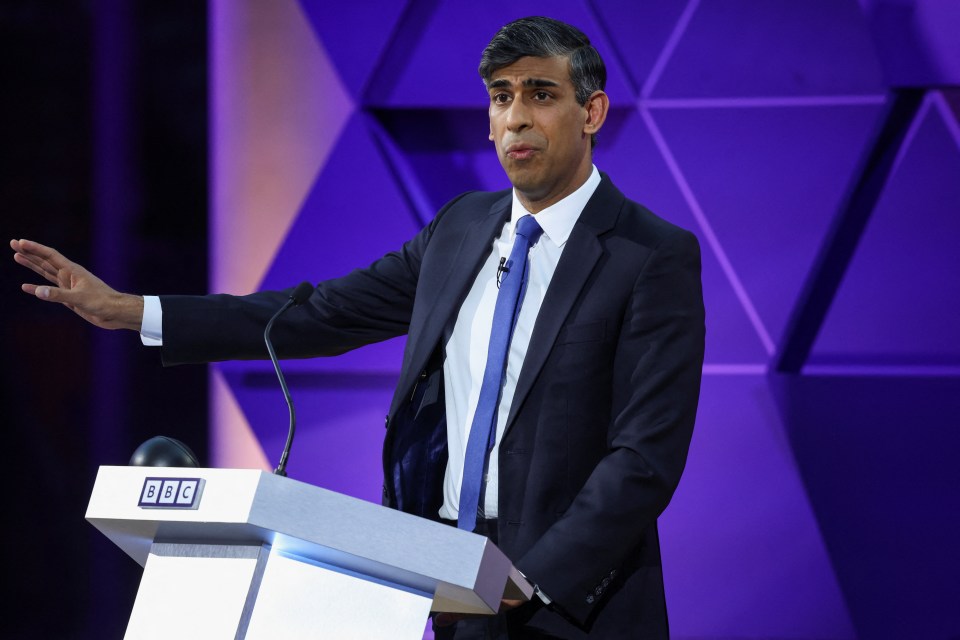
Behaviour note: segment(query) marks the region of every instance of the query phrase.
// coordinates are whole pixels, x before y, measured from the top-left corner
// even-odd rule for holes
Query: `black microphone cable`
[[[264,340],[271,360],[279,380],[289,410],[289,426],[287,440],[279,463],[273,473],[282,476],[286,476],[286,466],[295,433],[296,417],[291,395],[280,367],[270,336],[270,332],[275,321],[291,307],[298,306],[307,300],[315,288],[310,282],[304,281],[295,288],[282,308],[276,312],[267,324],[264,333]]]

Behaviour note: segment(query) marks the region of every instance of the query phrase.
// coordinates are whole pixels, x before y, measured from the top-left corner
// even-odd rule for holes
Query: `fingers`
[[[63,285],[69,282],[71,272],[81,269],[78,265],[67,259],[57,251],[49,247],[32,241],[22,239],[10,241],[10,246],[15,251],[14,259],[17,263],[30,269],[50,282]]]
[[[500,611],[503,612],[511,610],[523,605],[527,601],[516,599],[503,599],[501,602]]]
[[[31,270],[50,282],[58,283],[58,272],[47,262],[26,254],[19,253],[15,253],[14,258],[15,262]]]
[[[57,251],[51,248],[29,240],[13,240],[9,243],[15,252],[14,257],[15,262],[28,268],[49,282],[63,289],[68,290],[73,288],[82,280],[96,280],[81,266],[69,260]],[[37,297],[44,297],[47,292],[41,292]]]
[[[36,242],[25,239],[19,240],[12,240],[10,244],[12,249],[18,253],[33,256],[47,261],[57,269],[74,265],[56,250]]]

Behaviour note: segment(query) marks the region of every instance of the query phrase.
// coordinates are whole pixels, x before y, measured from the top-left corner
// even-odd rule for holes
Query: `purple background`
[[[334,276],[367,262],[411,236],[446,200],[467,189],[508,187],[486,137],[485,93],[475,71],[481,49],[499,26],[517,16],[545,13],[571,22],[588,32],[608,64],[613,111],[600,137],[595,161],[627,195],[697,234],[703,247],[708,344],[700,411],[685,477],[660,523],[672,635],[678,639],[960,638],[960,208],[960,4],[947,0],[692,0],[524,2],[394,1],[341,3],[295,2],[315,43],[323,77],[302,76],[296,86],[304,104],[331,103],[309,130],[328,149],[261,281],[266,288]],[[151,292],[204,290],[206,113],[204,87],[234,72],[205,61],[204,27],[213,43],[237,36],[225,26],[248,3],[220,1],[208,24],[196,1],[147,5],[101,0],[54,11],[15,1],[0,14],[5,43],[15,43],[13,97],[4,107],[4,225],[9,237],[31,237],[56,245],[122,288]],[[3,387],[16,478],[31,489],[14,496],[4,546],[13,552],[5,588],[13,614],[0,621],[4,638],[120,638],[140,570],[81,520],[97,464],[123,464],[137,443],[158,432],[188,441],[202,454],[206,393],[200,368],[158,369],[155,356],[126,335],[82,330],[70,314],[27,299],[14,290],[24,276],[8,266],[3,281],[12,301],[5,317]],[[402,341],[393,341],[335,359],[291,363],[285,367],[301,422],[289,475],[371,500],[379,500],[381,427],[398,370]],[[258,363],[217,366],[270,461],[275,463],[286,434],[286,412],[271,369]],[[259,123],[232,119],[211,99],[210,126],[241,139]],[[211,230],[245,224],[213,201]],[[896,98],[910,92],[919,100],[905,118],[888,116]],[[806,335],[809,346],[790,367],[779,357]],[[899,134],[884,156],[879,132],[886,122]],[[851,238],[837,233],[845,219],[864,221]],[[208,154],[215,160],[233,140],[215,137]],[[876,171],[877,157],[889,159],[889,171]],[[245,185],[227,183],[216,186],[228,193]],[[209,243],[229,253],[216,234]],[[854,197],[864,181],[868,197]]]
[[[957,83],[956,68],[905,65],[907,24],[883,17],[890,4],[845,2],[704,1],[700,2],[555,2],[548,12],[588,32],[609,65],[610,122],[601,133],[595,161],[629,196],[699,235],[703,248],[708,337],[701,410],[685,477],[661,524],[672,633],[679,638],[763,638],[948,637],[960,633],[960,515],[960,466],[950,461],[960,442],[960,315],[960,150],[954,90],[930,90],[908,122],[894,167],[866,213],[870,221],[854,243],[845,273],[802,368],[780,372],[775,356],[800,327],[790,325],[811,277],[868,159],[897,87]],[[305,0],[301,5],[324,55],[350,97],[336,141],[261,283],[271,289],[342,274],[406,240],[448,199],[470,188],[497,189],[507,186],[486,135],[485,96],[475,71],[479,52],[496,29],[511,18],[547,11],[539,2],[454,2],[366,3],[351,10]],[[398,369],[402,340],[330,360],[292,363],[288,369],[300,416],[299,440],[289,468],[295,477],[372,500],[378,500],[380,427]],[[284,411],[268,366],[233,362],[220,368],[269,458],[280,450],[285,434]],[[330,92],[330,79],[304,77],[302,92]],[[942,13],[960,28],[955,11]]]

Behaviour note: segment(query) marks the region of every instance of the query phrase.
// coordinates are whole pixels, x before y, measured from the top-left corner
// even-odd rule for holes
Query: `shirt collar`
[[[563,246],[569,237],[575,223],[602,179],[594,164],[591,173],[587,180],[577,190],[556,203],[535,214],[536,219],[543,230],[545,236],[558,246]],[[519,218],[525,215],[531,215],[519,201],[516,190],[514,188],[510,224],[511,238],[514,234],[514,229]]]

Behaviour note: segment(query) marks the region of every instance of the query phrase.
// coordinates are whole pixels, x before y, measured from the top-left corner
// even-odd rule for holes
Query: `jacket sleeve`
[[[310,297],[301,307],[291,309],[273,325],[272,336],[278,356],[282,358],[303,358],[337,355],[361,346],[405,334],[408,328],[422,259],[437,224],[460,197],[446,205],[429,224],[399,250],[386,255],[365,269],[358,269],[343,277],[319,283]],[[163,313],[163,343],[161,354],[164,365],[237,360],[266,359],[268,355],[263,338],[263,331],[270,318],[287,301],[292,289],[278,291],[265,291],[243,296],[216,294],[204,296],[160,296]]]
[[[611,420],[607,429],[607,450],[575,497],[572,504],[515,565],[532,579],[564,614],[583,627],[602,603],[604,591],[635,559],[657,518],[670,501],[684,467],[698,403],[704,348],[705,331],[700,274],[700,252],[695,236],[682,230],[665,237],[648,258],[634,284],[620,330],[614,358]]]

